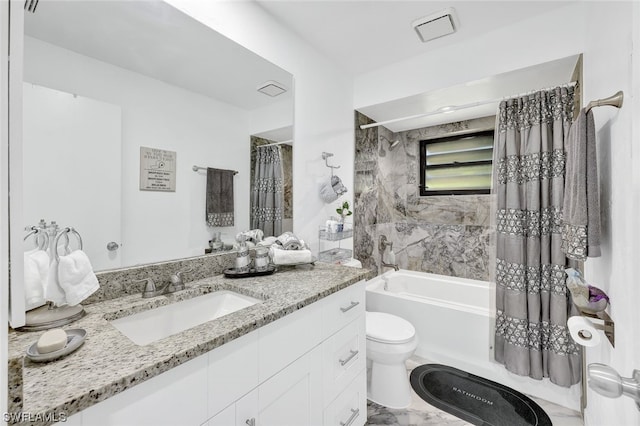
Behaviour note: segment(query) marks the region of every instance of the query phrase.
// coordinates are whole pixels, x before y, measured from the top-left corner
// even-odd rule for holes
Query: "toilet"
[[[370,401],[386,407],[399,409],[408,407],[411,402],[411,390],[405,362],[414,352],[417,346],[417,339],[414,326],[410,322],[391,314],[379,312],[366,312],[366,351],[367,365],[370,369],[370,380],[368,384],[367,396]]]

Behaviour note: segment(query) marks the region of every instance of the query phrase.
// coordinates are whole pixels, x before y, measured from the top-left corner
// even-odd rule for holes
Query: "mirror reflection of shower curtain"
[[[564,272],[566,259],[561,249],[561,227],[564,190],[565,149],[573,114],[574,91],[572,87],[562,87],[504,101],[500,103],[494,146],[494,180],[493,189],[496,199],[496,302],[495,359],[513,373],[538,379],[549,377],[552,383],[567,387],[579,382],[581,374],[581,350],[570,336],[567,326],[567,319],[574,309],[568,298]]]
[[[274,146],[256,147],[255,158],[254,179],[252,183],[251,222],[251,229],[259,229],[263,230],[265,236],[279,236],[282,232],[283,204],[284,204],[283,187],[283,170],[280,146]]]

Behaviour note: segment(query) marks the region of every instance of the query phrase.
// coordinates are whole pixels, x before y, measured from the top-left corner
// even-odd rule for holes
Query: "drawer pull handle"
[[[355,357],[359,352],[358,350],[350,350],[350,355],[345,359],[339,359],[341,366],[343,366],[345,365]]]
[[[249,426],[255,426],[256,423],[255,418],[250,418],[252,419],[247,419],[245,423]]]
[[[353,300],[349,306],[345,308],[341,307],[340,310],[344,313],[345,313],[360,304],[358,303],[360,302],[355,302]]]
[[[359,414],[359,409],[351,409],[352,414],[346,422],[340,422],[340,425],[343,426],[350,426],[358,416]]]

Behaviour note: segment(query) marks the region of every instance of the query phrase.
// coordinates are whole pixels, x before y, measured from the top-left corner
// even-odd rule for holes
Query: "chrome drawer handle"
[[[360,302],[355,302],[353,300],[349,306],[345,308],[341,307],[340,310],[344,313],[345,313],[360,304],[358,303]]]
[[[255,418],[250,418],[252,419],[247,419],[245,423],[249,426],[255,426],[256,422],[255,423]]]
[[[358,350],[350,350],[350,355],[345,359],[339,359],[341,366],[344,366],[346,364],[356,356],[359,352]]]
[[[359,414],[359,409],[351,409],[352,414],[346,422],[340,422],[340,425],[343,426],[347,426],[351,425],[358,416]]]

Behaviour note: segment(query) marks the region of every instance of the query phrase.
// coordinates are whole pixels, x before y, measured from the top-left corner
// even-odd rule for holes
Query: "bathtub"
[[[387,272],[369,281],[366,288],[366,311],[386,312],[404,318],[414,325],[418,339],[418,346],[414,354],[431,362],[449,365],[503,384],[524,393],[547,400],[574,410],[580,410],[580,385],[575,385],[568,389],[554,385],[548,380],[539,381],[510,373],[500,364],[493,361],[493,333],[495,322],[493,295],[493,285],[489,282],[404,270]]]

